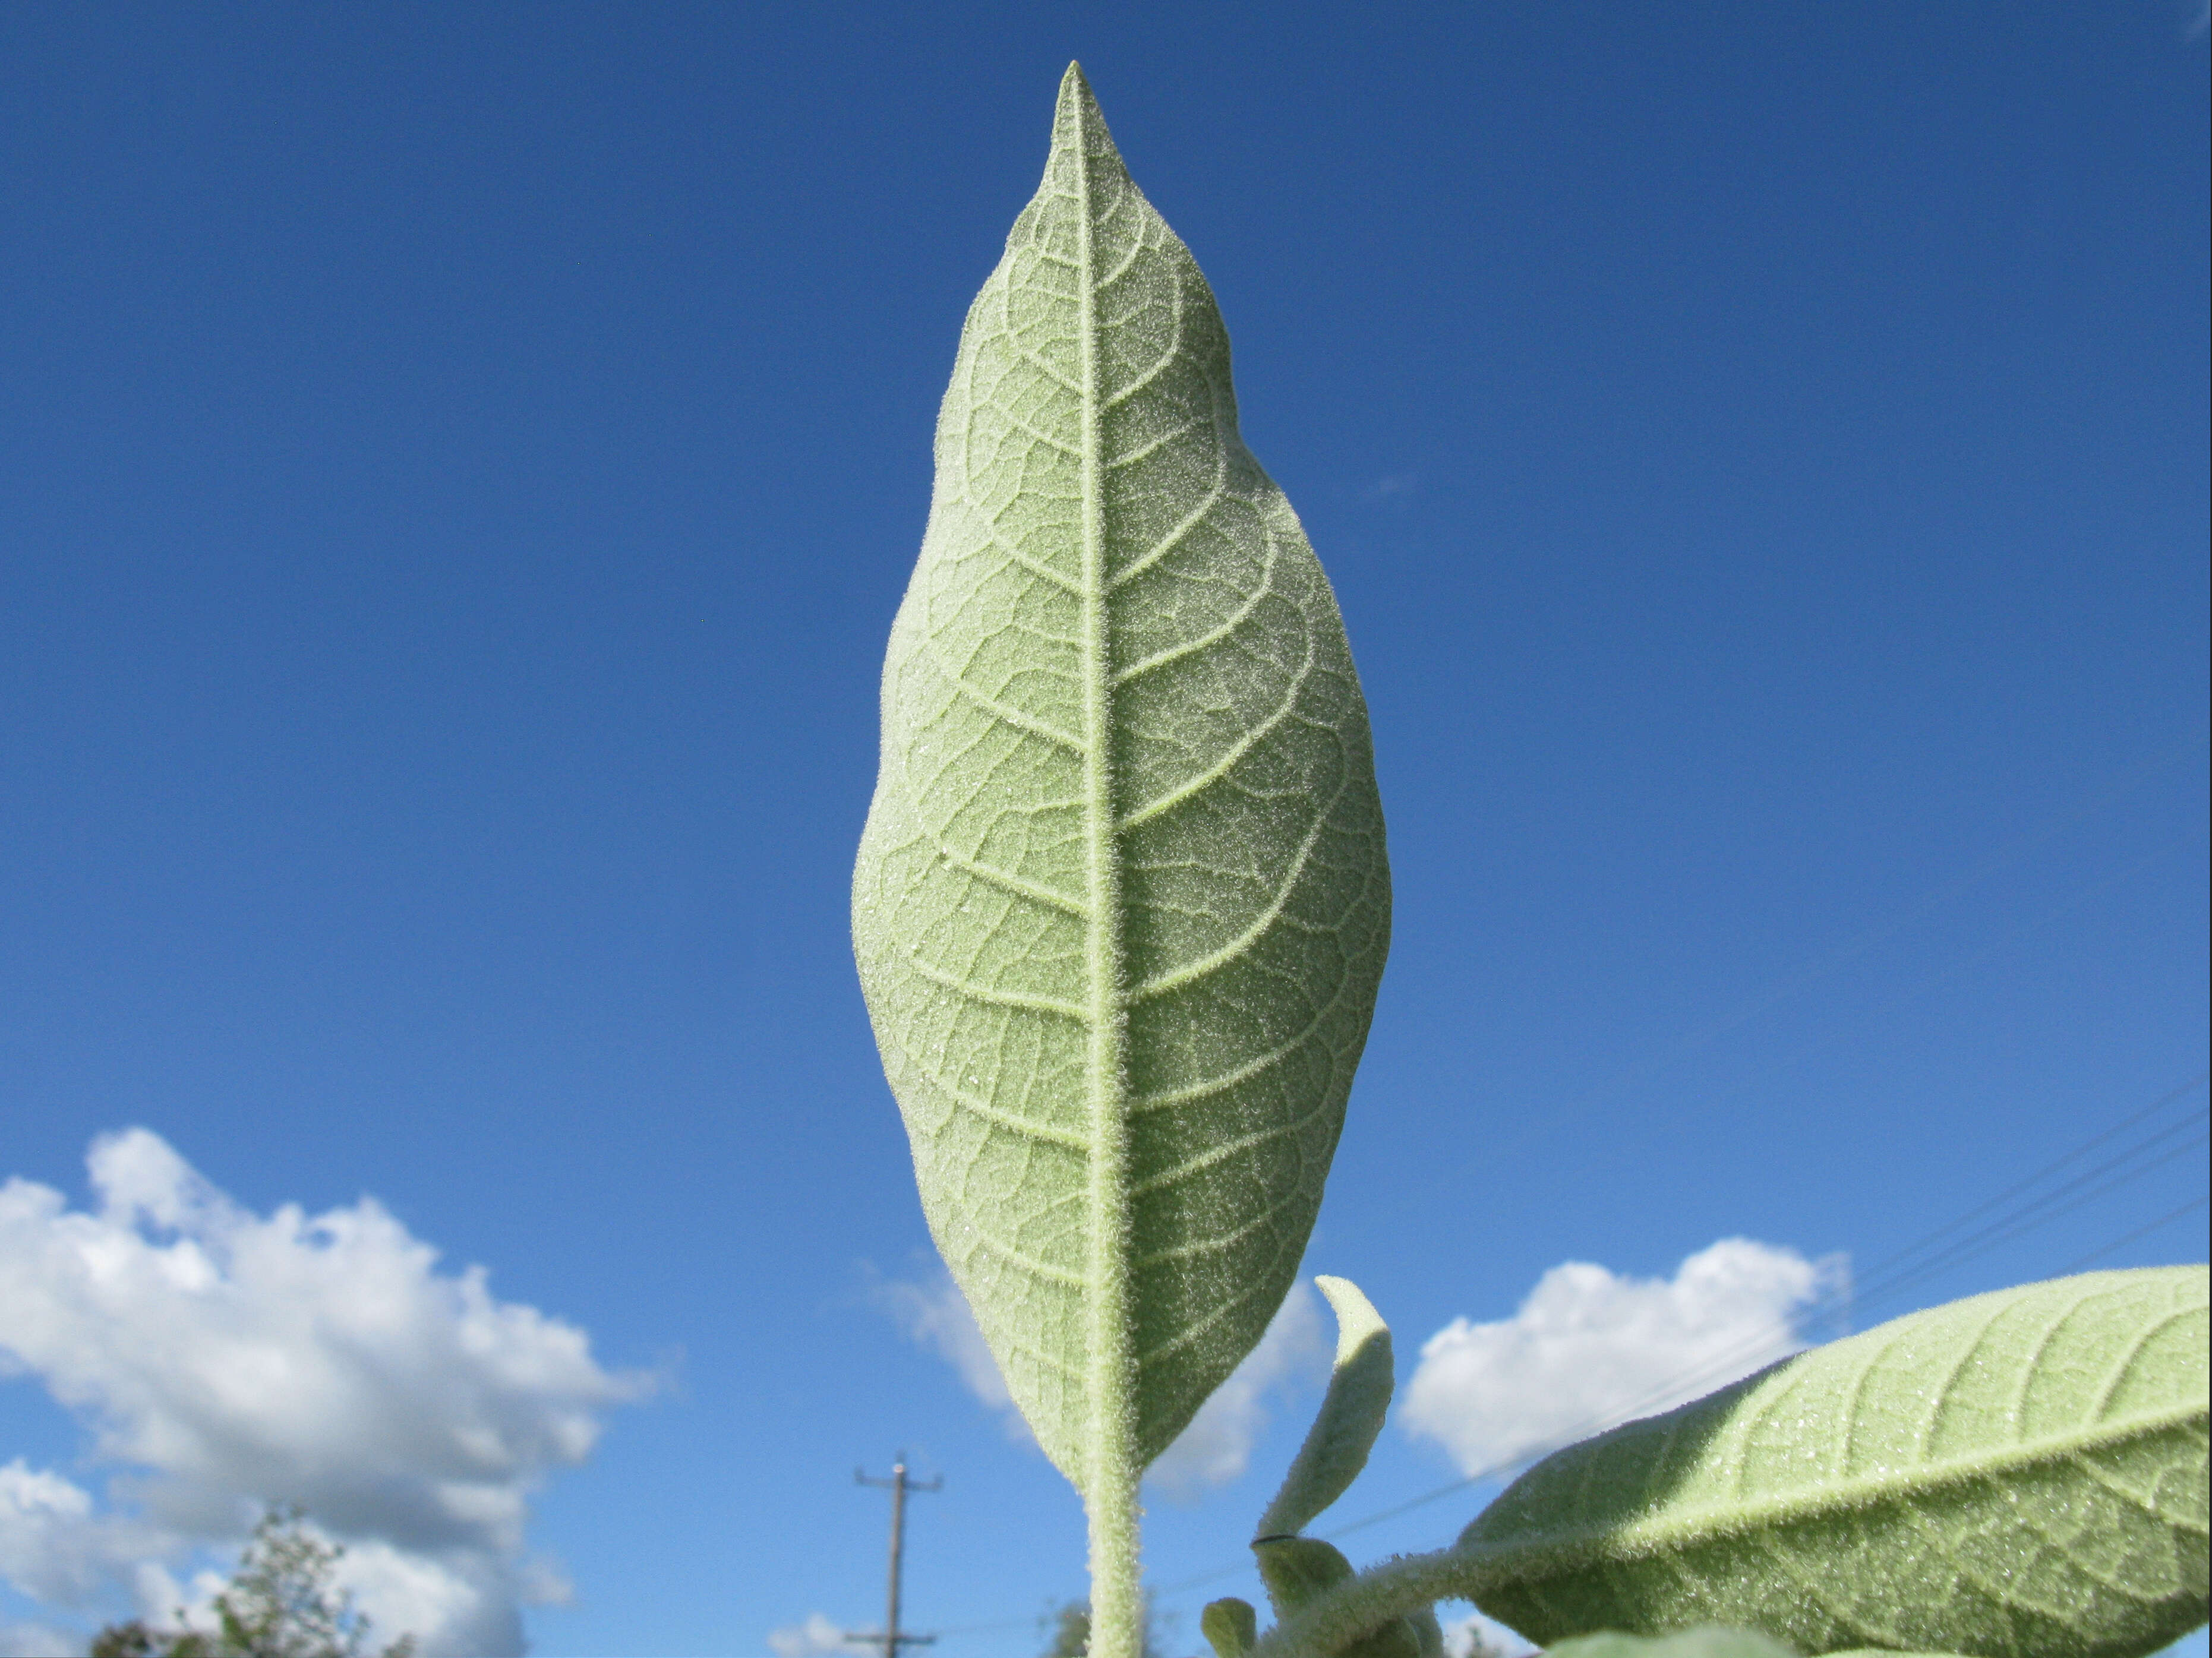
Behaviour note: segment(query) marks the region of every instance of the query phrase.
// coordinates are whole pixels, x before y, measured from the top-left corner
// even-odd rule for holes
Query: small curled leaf
[[[1305,1607],[1331,1588],[1355,1576],[1349,1561],[1334,1546],[1320,1540],[1291,1536],[1262,1537],[1251,1545],[1277,1618],[1285,1618]]]
[[[1256,1536],[1268,1537],[1297,1533],[1334,1502],[1361,1472],[1384,1422],[1393,1390],[1394,1358],[1389,1329],[1362,1292],[1348,1280],[1323,1275],[1314,1280],[1332,1307],[1338,1322],[1338,1340],[1332,1379],[1323,1403],[1280,1488],[1261,1520]]]
[[[1218,1658],[1243,1658],[1257,1642],[1256,1612],[1249,1602],[1232,1597],[1209,1602],[1201,1613],[1200,1630]]]

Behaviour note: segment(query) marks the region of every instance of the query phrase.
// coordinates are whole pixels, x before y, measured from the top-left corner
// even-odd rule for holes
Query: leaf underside
[[[1384,1421],[1394,1388],[1394,1359],[1390,1332],[1365,1296],[1348,1280],[1322,1275],[1314,1281],[1328,1301],[1338,1321],[1338,1341],[1332,1377],[1323,1403],[1280,1488],[1260,1519],[1255,1535],[1259,1540],[1298,1533],[1339,1498],[1362,1471]]]
[[[1486,1580],[1475,1596],[1483,1611],[1544,1643],[1605,1628],[1653,1634],[1702,1624],[1758,1630],[1810,1654],[1869,1647],[2016,1658],[2127,1658],[2155,1651],[2207,1619],[2207,1274],[2203,1266],[2088,1274],[1978,1297],[1899,1320],[1790,1360],[1674,1412],[1627,1425],[1552,1457],[1522,1477],[1462,1535],[1461,1549]]]
[[[1226,337],[1211,292],[1189,253],[1129,179],[1087,88],[1073,69],[1062,88],[1045,178],[969,314],[937,431],[935,494],[921,556],[893,629],[884,678],[882,766],[854,878],[855,955],[886,1072],[907,1123],[926,1215],[1018,1401],[1048,1455],[1081,1486],[1100,1414],[1123,1410],[1139,1466],[1157,1455],[1258,1339],[1290,1284],[1316,1212],[1387,950],[1389,891],[1365,711],[1334,598],[1293,511],[1238,438]]]
[[[1688,1630],[1667,1637],[1638,1637],[1617,1631],[1608,1631],[1575,1637],[1548,1649],[1545,1658],[1798,1658],[1790,1649],[1761,1635],[1745,1631],[1710,1627]]]

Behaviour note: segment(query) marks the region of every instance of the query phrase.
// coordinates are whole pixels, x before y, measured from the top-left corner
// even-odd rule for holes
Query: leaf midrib
[[[1516,1581],[1577,1565],[1595,1556],[1632,1558],[1657,1554],[1687,1542],[1711,1541],[1778,1528],[1879,1503],[1898,1501],[2082,1455],[2130,1439],[2170,1430],[2206,1418],[2207,1406],[2192,1402],[2062,1436],[2049,1436],[1966,1458],[1953,1458],[1899,1473],[1820,1483],[1781,1495],[1720,1505],[1710,1504],[1628,1525],[1550,1532],[1527,1539],[1473,1540],[1460,1552],[1495,1561],[1537,1559],[1541,1564],[1513,1572]],[[2191,1529],[2186,1520],[2171,1523]]]
[[[1109,1488],[1134,1485],[1136,1455],[1128,1188],[1128,1139],[1124,1021],[1122,918],[1111,741],[1114,691],[1104,513],[1091,158],[1082,98],[1069,100],[1077,212],[1079,452],[1082,529],[1080,582],[1083,619],[1084,808],[1089,917],[1086,957],[1089,1023],[1086,1089],[1090,1105],[1089,1394],[1089,1486],[1094,1501],[1113,1502]]]

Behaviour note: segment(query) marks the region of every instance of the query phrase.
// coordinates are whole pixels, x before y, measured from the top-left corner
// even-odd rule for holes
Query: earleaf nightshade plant
[[[1239,439],[1225,331],[1196,262],[1130,179],[1079,68],[1062,80],[1044,179],[969,313],[936,432],[936,486],[920,558],[892,630],[883,681],[881,767],[854,879],[854,950],[878,1045],[905,1122],[931,1230],[1041,1447],[1080,1491],[1090,1517],[1093,1655],[1137,1658],[1142,1633],[1137,1503],[1140,1475],[1258,1341],[1291,1284],[1317,1211],[1388,950],[1390,890],[1364,706],[1333,594],[1292,509]],[[1464,1598],[1568,1658],[1747,1658],[1877,1649],[2024,1658],[2142,1658],[2206,1618],[2207,1273],[2187,1267],[2100,1273],[1976,1297],[1805,1353],[1686,1406],[1571,1447],[1528,1470],[1449,1548],[1358,1571],[1332,1544],[1301,1533],[1359,1473],[1389,1408],[1389,1331],[1355,1286],[1322,1278],[1341,1334],[1328,1396],[1252,1544],[1277,1622],[1231,1599],[1207,1606],[1200,1627],[1219,1658],[1441,1658],[1436,1600]]]

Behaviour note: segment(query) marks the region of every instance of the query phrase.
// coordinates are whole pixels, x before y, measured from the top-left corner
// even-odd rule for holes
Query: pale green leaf
[[[1289,1619],[1325,1598],[1330,1590],[1352,1582],[1356,1576],[1347,1558],[1332,1545],[1319,1539],[1286,1536],[1260,1539],[1252,1545],[1264,1583],[1279,1619]],[[1423,1658],[1425,1632],[1422,1626],[1421,1610],[1412,1614],[1393,1617],[1357,1637],[1328,1649],[1330,1658]],[[1433,1626],[1432,1612],[1425,1621]],[[1441,1648],[1440,1630],[1436,1643]]]
[[[1200,1630],[1218,1658],[1244,1658],[1258,1640],[1255,1608],[1240,1598],[1230,1597],[1207,1603],[1200,1615]]]
[[[2207,1619],[2207,1273],[2202,1266],[2085,1275],[1978,1297],[1905,1318],[1790,1360],[1700,1401],[1572,1447],[1525,1473],[1462,1534],[1457,1570],[1413,1571],[1455,1581],[1487,1612],[1538,1641],[1607,1628],[1650,1633],[1709,1623],[1758,1630],[1813,1655],[1866,1646],[2025,1658],[2125,1658],[2154,1652]]]
[[[1295,1613],[1320,1599],[1328,1589],[1351,1580],[1355,1573],[1347,1558],[1333,1545],[1322,1540],[1286,1536],[1261,1539],[1252,1545],[1264,1585],[1279,1619]]]
[[[1658,1637],[1638,1636],[1611,1631],[1570,1638],[1546,1649],[1545,1658],[1798,1658],[1794,1650],[1756,1632],[1708,1625]],[[1899,1653],[1886,1649],[1862,1649],[1832,1655],[1828,1658],[1959,1658],[1958,1655],[1927,1653]]]
[[[1338,1321],[1338,1339],[1331,1382],[1321,1408],[1279,1491],[1261,1517],[1255,1535],[1263,1538],[1297,1533],[1334,1503],[1358,1475],[1383,1424],[1394,1388],[1392,1343],[1389,1328],[1364,1296],[1349,1280],[1322,1275],[1314,1280],[1329,1302]]]
[[[1610,1631],[1567,1639],[1547,1649],[1546,1658],[1798,1658],[1793,1651],[1765,1636],[1752,1631],[1706,1625],[1660,1637],[1645,1637]]]
[[[882,766],[854,878],[855,953],[884,1066],[907,1123],[926,1215],[1020,1406],[1049,1456],[1097,1503],[1163,1449],[1258,1339],[1290,1285],[1317,1209],[1388,946],[1388,878],[1364,708],[1333,595],[1290,507],[1238,438],[1226,338],[1211,292],[1188,251],[1131,182],[1079,72],[1064,82],[1044,180],[969,313],[937,431],[937,485],[921,557],[893,629],[884,678]]]

